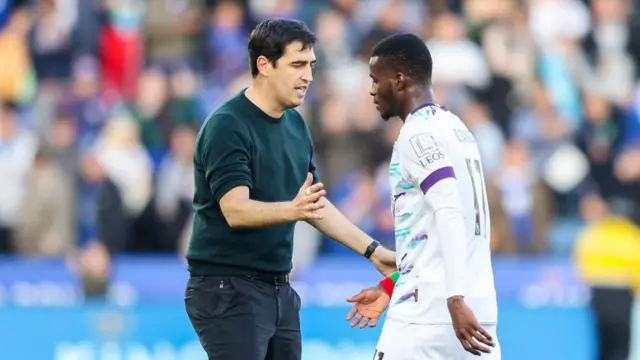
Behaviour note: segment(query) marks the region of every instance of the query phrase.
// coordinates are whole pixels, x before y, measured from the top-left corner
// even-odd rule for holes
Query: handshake
[[[321,200],[326,194],[323,183],[312,184],[313,182],[313,177],[311,173],[309,173],[304,183],[296,196],[291,202],[293,214],[293,220],[298,221],[317,220],[323,218],[322,214],[317,211],[325,207],[325,205]]]

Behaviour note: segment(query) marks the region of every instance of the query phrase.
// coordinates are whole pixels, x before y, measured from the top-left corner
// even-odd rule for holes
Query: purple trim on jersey
[[[433,103],[427,103],[418,107],[411,112],[410,115],[412,115],[418,111],[428,107],[432,108],[431,109],[432,114],[433,116],[438,108],[446,111],[448,110],[443,106]]]
[[[406,264],[404,265],[403,265],[398,268],[398,273],[399,271],[400,275],[405,275],[409,273],[414,269],[414,265],[410,264]]]
[[[413,299],[416,303],[418,300],[418,290],[417,288],[401,296],[397,301],[397,303],[399,303],[404,302],[413,298]]]
[[[402,257],[400,263],[399,267],[398,265],[398,270],[401,275],[404,275],[410,272],[414,267],[413,265],[405,263],[404,261],[408,254],[409,253],[405,253]]]
[[[414,237],[409,241],[412,242],[416,242],[423,241],[428,239],[428,236],[425,232]]]
[[[448,166],[439,169],[433,172],[423,180],[420,186],[425,195],[429,189],[434,185],[441,180],[448,178],[456,178],[454,170],[452,166]]]

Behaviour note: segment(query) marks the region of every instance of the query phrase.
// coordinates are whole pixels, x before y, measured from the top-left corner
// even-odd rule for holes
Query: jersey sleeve
[[[465,295],[467,244],[464,214],[455,172],[447,148],[443,142],[439,140],[435,133],[423,132],[408,134],[407,140],[400,142],[401,163],[413,182],[421,188],[428,206],[433,212],[438,241],[440,242],[440,250],[445,269],[445,285],[447,298]]]
[[[312,174],[313,178],[313,184],[320,182],[320,181],[319,177],[317,173],[317,169],[313,161],[313,155],[312,155],[309,165],[309,172]],[[313,148],[312,150],[312,154],[313,154]]]
[[[424,194],[427,194],[434,185],[443,180],[449,178],[455,179],[456,175],[444,143],[432,132],[422,131],[415,131],[405,135],[398,143],[401,163],[412,181],[421,189]]]
[[[241,125],[238,120],[228,115],[216,114],[206,124],[198,144],[202,150],[200,159],[213,196],[218,201],[229,191],[234,188],[240,186],[252,187],[251,172],[249,166],[250,143],[248,133]]]

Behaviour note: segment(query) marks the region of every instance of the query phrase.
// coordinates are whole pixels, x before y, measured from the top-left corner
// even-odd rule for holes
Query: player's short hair
[[[260,55],[265,57],[276,66],[278,61],[283,55],[287,46],[294,42],[298,42],[302,43],[304,49],[310,48],[314,46],[317,40],[315,34],[311,32],[304,22],[296,20],[282,19],[277,19],[273,20],[267,20],[259,24],[251,33],[248,44],[248,48],[251,74],[254,78],[258,75],[257,60]]]
[[[392,66],[396,70],[410,76],[417,81],[421,83],[430,83],[431,81],[433,63],[431,55],[424,41],[414,34],[406,33],[397,33],[389,36],[380,41],[374,48],[372,52],[372,57],[376,56],[388,66]]]

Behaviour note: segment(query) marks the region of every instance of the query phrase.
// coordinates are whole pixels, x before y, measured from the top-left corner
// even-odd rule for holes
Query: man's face
[[[277,66],[269,68],[268,80],[279,102],[286,108],[293,108],[302,105],[307,90],[313,79],[312,70],[315,65],[316,58],[312,47],[304,48],[302,43],[298,42],[293,42],[286,47],[283,56],[277,60]]]
[[[370,94],[373,98],[374,103],[384,121],[399,114],[399,103],[396,96],[394,88],[395,74],[393,71],[383,66],[378,57],[372,57],[369,62],[370,72],[370,77],[372,80],[372,85],[370,90]]]

